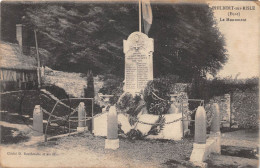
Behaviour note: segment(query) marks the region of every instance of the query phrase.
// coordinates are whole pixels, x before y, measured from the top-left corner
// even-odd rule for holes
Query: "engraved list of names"
[[[149,38],[148,37],[148,36],[140,32],[134,32],[129,36],[127,40],[124,40],[125,65],[125,82],[124,91],[128,92],[133,93],[139,92],[144,89],[146,85],[149,80],[153,80],[153,54],[152,56],[153,50],[153,39]]]

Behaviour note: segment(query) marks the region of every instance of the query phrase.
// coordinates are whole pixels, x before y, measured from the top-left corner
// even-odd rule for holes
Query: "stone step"
[[[208,160],[205,162],[207,163],[209,168],[239,168],[258,168],[258,160],[256,159],[240,158],[242,157],[229,156],[216,154],[212,154]]]
[[[256,148],[247,147],[235,146],[226,146],[222,145],[221,148],[221,155],[232,156],[240,157],[244,158],[255,159],[259,159],[258,154],[258,149]]]
[[[258,139],[256,140],[251,140],[235,139],[226,139],[222,137],[221,140],[221,145],[224,146],[236,146],[240,147],[253,148],[257,148],[258,146]]]

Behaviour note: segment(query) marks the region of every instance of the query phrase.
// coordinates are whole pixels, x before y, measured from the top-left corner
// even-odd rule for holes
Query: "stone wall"
[[[232,114],[232,122],[234,126],[232,127],[247,128],[254,128],[254,129],[259,127],[259,94],[257,90],[247,90],[245,91],[235,91],[231,96],[232,104],[231,102],[232,108],[231,106]]]

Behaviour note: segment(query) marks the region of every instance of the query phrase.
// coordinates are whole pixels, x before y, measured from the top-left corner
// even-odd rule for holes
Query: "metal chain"
[[[70,120],[65,118],[67,117],[59,117],[52,114],[51,114],[44,109],[43,108],[43,112],[49,115],[50,115],[55,118],[59,120],[67,121],[71,122],[86,121],[93,119],[100,116],[101,115],[102,115],[109,112],[110,111],[105,110],[107,111],[98,114],[92,117],[87,118],[89,119],[79,120]],[[183,117],[182,117],[179,118],[169,122],[163,123],[149,123],[141,121],[138,119],[132,117],[132,119],[136,122],[147,125],[156,125],[158,126],[164,124],[171,124],[175,122],[177,122],[183,119]],[[187,117],[194,113],[197,109],[196,107],[195,109],[186,114],[185,115],[184,117]],[[124,114],[125,116],[125,113],[120,113],[120,112],[117,114]]]
[[[48,115],[53,117],[58,120],[69,121],[65,118],[67,117],[59,117],[54,115],[42,108],[43,113],[48,114]]]
[[[161,98],[158,96],[153,92],[151,93],[153,94],[152,98],[156,100],[153,96],[155,96],[157,99],[168,102],[168,100],[166,100],[162,98]]]
[[[158,126],[164,124],[169,124],[182,120],[182,117],[179,118],[169,122],[163,123],[149,123],[141,121],[133,117],[131,118],[136,122],[147,125],[157,125]],[[184,116],[187,117],[193,114],[197,109],[198,108],[193,109],[195,110],[189,111],[189,113]],[[124,114],[125,116],[125,113],[117,113],[120,114]]]

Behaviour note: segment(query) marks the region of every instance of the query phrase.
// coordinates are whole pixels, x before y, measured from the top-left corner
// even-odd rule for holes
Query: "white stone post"
[[[172,103],[169,109],[168,113],[171,114],[175,114],[181,112],[176,106],[175,103],[176,105],[176,95],[174,94],[170,94],[171,98],[171,101]]]
[[[221,142],[220,144],[221,138],[220,130],[219,117],[219,108],[218,104],[214,103],[213,105],[213,109],[214,113],[212,124],[213,124],[211,128],[212,134],[211,133],[208,139],[206,139],[206,114],[205,109],[201,106],[198,107],[195,117],[195,141],[193,145],[193,149],[192,153],[190,157],[190,161],[193,162],[194,165],[202,167],[207,167],[207,163],[203,162],[209,157],[211,153],[220,153],[221,151]]]
[[[115,150],[119,148],[118,130],[118,120],[116,108],[115,106],[111,106],[108,113],[107,120],[107,139],[105,141],[105,149],[111,149]]]
[[[215,137],[216,139],[216,144],[214,146],[214,152],[217,153],[221,153],[221,140],[220,123],[220,114],[219,105],[216,103],[214,103],[212,107],[213,113],[212,123],[211,126],[211,136]]]
[[[195,117],[195,143],[200,144],[205,144],[206,142],[206,112],[204,108],[205,107],[199,106],[196,112]]]
[[[211,127],[211,133],[215,133],[220,132],[220,114],[219,105],[217,103],[213,103],[212,109],[213,111],[213,115]]]
[[[230,127],[230,123],[231,107],[231,99],[230,94],[225,94],[224,97],[224,101],[223,120],[227,121],[225,122],[227,123],[223,123],[223,127]]]
[[[33,135],[32,139],[37,140],[43,140],[44,142],[43,129],[43,114],[42,109],[40,105],[36,105],[33,112]]]
[[[206,151],[206,112],[203,106],[199,106],[196,112],[195,117],[195,135],[194,139],[193,150],[190,159],[194,164],[203,166],[203,161],[205,160],[207,156]]]
[[[78,124],[77,131],[80,132],[84,132],[84,131],[89,129],[86,127],[86,120],[85,122],[86,117],[86,113],[85,106],[84,102],[80,102],[79,106],[78,107]]]

